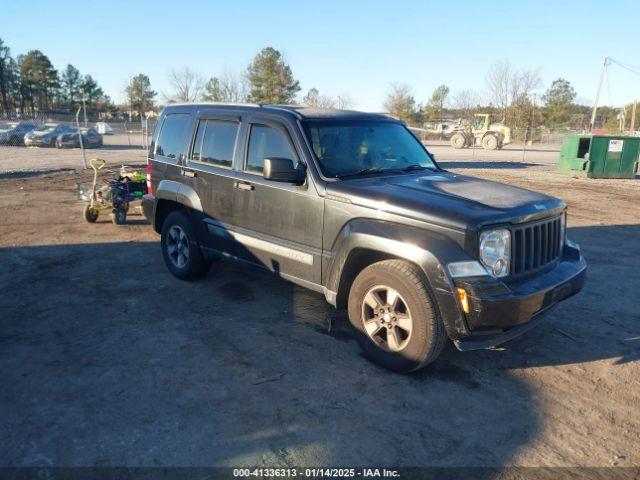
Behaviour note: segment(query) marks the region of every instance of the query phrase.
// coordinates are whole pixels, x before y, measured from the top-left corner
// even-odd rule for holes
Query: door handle
[[[240,181],[236,181],[234,185],[236,187],[235,188],[246,191],[250,191],[254,190],[255,186],[251,184],[246,182]]]
[[[193,170],[189,170],[183,169],[182,174],[183,176],[193,178],[197,176],[197,173]]]

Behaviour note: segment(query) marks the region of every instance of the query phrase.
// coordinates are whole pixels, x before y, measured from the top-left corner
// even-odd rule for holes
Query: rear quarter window
[[[156,154],[170,158],[178,159],[186,153],[186,138],[189,131],[190,123],[190,114],[168,114],[164,120],[156,146]]]

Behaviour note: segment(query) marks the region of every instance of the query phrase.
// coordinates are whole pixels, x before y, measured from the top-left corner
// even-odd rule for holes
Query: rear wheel
[[[181,211],[174,211],[168,215],[162,225],[161,244],[163,258],[167,267],[173,275],[183,280],[193,280],[204,276],[208,271],[210,264],[203,256],[197,238],[195,230],[191,221],[185,213]]]
[[[358,341],[367,357],[376,363],[393,370],[401,372],[409,372],[420,368],[434,361],[440,354],[446,342],[444,327],[437,313],[434,300],[422,274],[416,266],[401,260],[385,260],[371,265],[363,270],[356,278],[351,288],[348,303],[349,322],[358,330]]]
[[[122,225],[126,223],[127,210],[126,210],[121,206],[120,206],[112,210],[111,217],[113,224],[118,225]]]
[[[497,148],[498,144],[498,140],[496,136],[492,134],[488,134],[483,137],[482,141],[482,145],[484,149],[489,150],[494,150]]]
[[[451,137],[450,142],[451,146],[456,149],[460,149],[464,148],[466,144],[466,140],[465,136],[460,133],[456,133]]]

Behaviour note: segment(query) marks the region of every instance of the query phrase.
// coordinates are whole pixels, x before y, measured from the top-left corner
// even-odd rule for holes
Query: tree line
[[[491,66],[485,76],[485,93],[472,89],[465,89],[452,93],[446,84],[439,85],[426,102],[420,103],[415,99],[410,87],[404,84],[392,84],[383,105],[385,111],[411,125],[421,126],[428,122],[437,122],[459,118],[471,120],[475,113],[491,113],[494,120],[503,122],[519,131],[531,131],[537,127],[582,129],[588,126],[590,107],[578,104],[576,92],[570,82],[562,78],[555,79],[542,95],[538,92],[542,86],[540,68],[528,70],[517,70],[508,61],[500,61]],[[39,112],[74,112],[83,100],[89,112],[122,110],[134,115],[144,115],[156,109],[159,95],[151,86],[150,77],[141,73],[129,79],[125,86],[126,104],[117,108],[89,74],[83,74],[70,63],[60,73],[43,52],[35,50],[13,57],[9,48],[0,38],[0,108],[4,114],[35,114]],[[270,46],[260,51],[241,74],[226,72],[207,79],[188,67],[171,71],[168,80],[171,90],[160,94],[162,103],[205,101],[276,104],[302,103],[315,108],[348,108],[353,104],[347,94],[335,97],[322,94],[314,87],[299,98],[301,87],[281,52]],[[596,126],[615,130],[618,123],[619,111],[610,107],[599,107]]]
[[[4,115],[27,114],[34,115],[39,112],[52,112],[71,113],[84,101],[87,111],[105,111],[112,107],[111,100],[93,78],[88,74],[81,74],[77,68],[69,63],[61,73],[53,65],[49,58],[39,50],[34,50],[12,57],[10,48],[0,38],[0,110]]]
[[[561,78],[554,80],[544,93],[538,93],[542,85],[540,68],[529,70],[516,70],[508,61],[499,61],[490,67],[485,77],[485,93],[472,89],[464,89],[452,94],[448,86],[444,84],[437,87],[433,92],[430,99],[423,103],[417,102],[409,86],[405,84],[392,84],[384,103],[384,109],[394,116],[414,126],[420,126],[427,122],[442,122],[447,120],[460,119],[471,121],[475,113],[490,113],[495,121],[500,121],[521,132],[531,132],[541,126],[551,129],[567,128],[576,129],[588,129],[592,107],[576,103],[577,94],[568,80]],[[618,128],[618,110],[607,106],[599,108],[596,126],[614,131]]]
[[[284,59],[282,53],[272,47],[266,47],[258,53],[242,74],[235,74],[228,71],[207,80],[189,67],[171,71],[168,78],[171,91],[162,93],[164,103],[205,101],[243,103],[247,102],[265,104],[287,104],[296,103],[301,89],[299,81],[294,78],[291,68]],[[322,94],[315,88],[311,88],[302,98],[302,103],[317,108],[348,108],[352,103],[347,94],[335,97]]]

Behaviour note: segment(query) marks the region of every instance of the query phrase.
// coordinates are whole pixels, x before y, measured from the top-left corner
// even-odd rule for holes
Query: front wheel
[[[163,258],[167,267],[173,275],[183,280],[193,280],[204,276],[208,271],[210,264],[203,256],[197,238],[195,230],[191,221],[187,215],[181,211],[174,211],[168,215],[162,225],[161,244]]]
[[[420,270],[412,264],[401,260],[386,260],[368,266],[356,277],[350,291],[348,302],[348,311],[350,322],[358,331],[358,341],[367,357],[376,363],[395,371],[406,372],[416,370],[434,361],[440,354],[446,343],[446,335],[429,288]]]
[[[99,211],[97,208],[93,207],[93,209],[90,205],[86,205],[84,208],[83,213],[83,217],[87,223],[95,223],[97,220],[99,215]]]
[[[498,144],[498,140],[496,136],[492,134],[487,134],[482,140],[482,145],[484,149],[489,150],[494,150],[497,148]]]
[[[460,149],[464,148],[467,142],[465,136],[460,133],[456,133],[451,137],[450,142],[451,146],[456,149]]]

